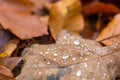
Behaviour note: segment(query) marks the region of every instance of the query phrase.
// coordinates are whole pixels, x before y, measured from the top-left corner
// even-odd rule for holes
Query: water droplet
[[[53,61],[56,61],[56,58],[54,58]]]
[[[88,59],[89,58],[85,58],[86,62]]]
[[[38,62],[38,59],[35,59],[36,62]]]
[[[79,42],[81,41],[78,40],[74,41],[75,46],[76,45],[79,45],[81,43]]]
[[[77,58],[73,57],[72,60],[75,61],[76,59]]]
[[[46,50],[51,50],[49,48]]]
[[[81,47],[85,47],[86,46],[82,44]]]
[[[42,72],[38,72],[39,76],[41,73]]]
[[[76,76],[81,76],[82,72],[81,70],[78,70],[76,74]]]
[[[67,37],[65,36],[62,37],[65,39],[67,39]]]
[[[51,64],[49,61],[47,63],[48,65]]]
[[[49,52],[45,52],[45,54],[49,54]]]
[[[69,54],[63,54],[62,59],[68,59],[69,58]]]
[[[56,56],[59,54],[55,53],[52,55]]]
[[[87,63],[84,63],[84,67],[87,67]]]

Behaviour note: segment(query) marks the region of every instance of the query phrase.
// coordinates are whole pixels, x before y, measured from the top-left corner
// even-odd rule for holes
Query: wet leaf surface
[[[119,6],[120,0],[0,0],[0,58],[0,80],[67,80],[65,79],[72,80],[120,80],[120,69],[119,71],[120,63],[120,49],[119,51],[120,45],[119,32],[120,4]]]
[[[83,79],[90,80],[94,79],[99,80],[106,80],[113,79],[118,75],[115,75],[119,69],[119,60],[120,58],[118,56],[120,53],[119,49],[116,49],[117,45],[115,45],[107,47],[103,47],[98,43],[91,40],[84,39],[78,36],[74,36],[70,34],[65,31],[61,32],[55,44],[45,45],[41,45],[35,44],[30,47],[26,48],[23,52],[22,55],[24,59],[23,59],[25,62],[25,64],[23,68],[21,74],[15,79],[20,80],[39,79],[39,78],[47,80],[53,79],[57,80],[56,79],[64,80],[67,78],[70,80],[74,80],[72,79],[78,80]],[[28,76],[31,75],[33,76]]]

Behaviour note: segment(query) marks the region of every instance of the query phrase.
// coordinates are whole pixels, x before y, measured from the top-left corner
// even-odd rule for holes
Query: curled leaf
[[[81,34],[79,33],[83,30],[84,24],[83,17],[81,13],[81,4],[79,0],[69,0],[71,1],[61,0],[63,1],[59,1],[53,4],[50,10],[50,17],[49,22],[50,30],[54,39],[56,39],[56,36],[57,38],[59,32],[63,29],[65,29],[72,33],[77,34]]]
[[[110,24],[109,22],[108,24],[101,32],[96,39],[98,41],[109,38],[113,36],[119,35],[120,33],[119,28],[120,30],[120,14],[118,14],[111,20]]]
[[[114,45],[112,44],[116,43],[120,41],[120,35],[116,35],[118,36],[115,36],[99,41],[105,45],[109,46],[110,45]],[[118,45],[118,47],[119,47],[119,46]]]

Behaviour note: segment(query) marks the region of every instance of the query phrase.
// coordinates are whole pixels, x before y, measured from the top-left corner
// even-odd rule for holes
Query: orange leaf
[[[78,0],[69,0],[71,1],[61,0],[63,1],[59,1],[53,4],[50,10],[50,17],[49,22],[50,30],[54,39],[56,39],[56,36],[57,38],[59,32],[63,29],[65,29],[72,33],[77,34],[81,34],[79,33],[83,30],[84,24],[83,17],[81,13],[81,2]]]
[[[100,42],[108,46],[110,45],[114,45],[112,44],[116,43],[120,41],[120,35],[116,35],[118,36],[115,36],[105,39],[101,41]]]
[[[7,76],[11,78],[13,78],[13,74],[12,74],[11,70],[4,66],[0,64],[0,74]]]
[[[22,59],[21,57],[11,57],[7,58],[2,58],[0,59],[0,63],[5,66],[11,70],[13,70],[15,67]]]
[[[4,29],[10,30],[11,32],[21,39],[29,39],[35,37],[42,36],[47,34],[47,26],[41,22],[38,16],[32,15],[27,12],[19,11],[16,9],[14,9],[14,10],[10,8],[10,10],[8,10],[9,8],[9,6],[4,6],[4,4],[1,8],[0,6],[0,22]],[[8,4],[7,2],[6,4]]]
[[[117,14],[112,20],[101,32],[96,39],[97,41],[101,41],[101,40],[115,36],[120,34],[120,30],[119,32],[120,26],[120,14]]]

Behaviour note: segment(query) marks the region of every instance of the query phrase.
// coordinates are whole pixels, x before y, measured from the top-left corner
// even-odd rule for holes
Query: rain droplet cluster
[[[110,79],[108,74],[113,75],[113,74],[115,70],[110,69],[106,69],[108,65],[108,64],[112,64],[114,63],[114,59],[113,56],[110,56],[110,58],[106,60],[102,58],[101,59],[101,55],[108,54],[107,52],[108,52],[110,47],[100,47],[102,46],[98,43],[91,40],[85,39],[79,36],[74,36],[65,31],[62,31],[58,37],[56,43],[47,45],[43,45],[35,44],[30,47],[25,49],[22,54],[23,57],[25,62],[25,65],[20,76],[22,76],[22,78],[28,75],[29,73],[25,73],[27,69],[28,71],[29,69],[30,74],[35,78],[42,76],[42,71],[44,70],[44,74],[48,75],[53,73],[57,75],[59,72],[59,70],[63,69],[68,66],[70,66],[71,71],[70,73],[65,75],[64,77],[72,75],[71,76],[68,80],[104,80],[108,80]],[[112,67],[113,69],[117,69],[113,66],[109,66]],[[58,69],[60,68],[59,67],[64,67],[63,68]],[[19,79],[17,78],[17,80],[21,80]],[[99,77],[99,79],[96,78]],[[45,70],[43,69],[45,68]],[[27,80],[26,78],[25,80]]]

